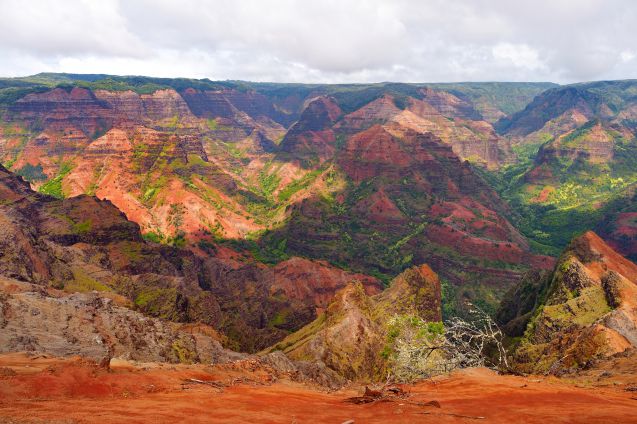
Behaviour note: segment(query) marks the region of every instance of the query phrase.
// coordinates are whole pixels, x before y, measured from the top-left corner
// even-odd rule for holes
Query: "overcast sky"
[[[0,76],[23,76],[45,71],[81,73],[96,73],[291,82],[466,81],[552,81],[561,83],[605,79],[637,78],[637,0],[623,0],[316,0],[0,0]]]

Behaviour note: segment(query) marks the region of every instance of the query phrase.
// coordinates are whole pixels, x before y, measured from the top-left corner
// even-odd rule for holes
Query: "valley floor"
[[[178,422],[203,423],[342,423],[352,419],[356,423],[448,423],[462,422],[513,423],[637,423],[637,392],[629,390],[637,381],[637,372],[616,374],[613,370],[598,370],[571,380],[534,376],[500,376],[486,369],[472,369],[405,387],[410,396],[404,400],[375,402],[363,405],[345,404],[344,399],[361,394],[360,386],[330,392],[282,380],[276,381],[266,372],[224,367],[171,365],[167,364],[134,364],[113,361],[110,372],[80,359],[60,359],[20,354],[0,355],[0,423],[171,423]],[[635,358],[627,358],[623,365],[635,369]],[[439,402],[440,408],[421,405],[432,400]],[[218,388],[200,381],[215,381]]]

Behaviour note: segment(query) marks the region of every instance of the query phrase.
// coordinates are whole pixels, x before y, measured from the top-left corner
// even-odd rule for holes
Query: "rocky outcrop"
[[[388,366],[387,358],[382,356],[382,352],[387,341],[388,323],[393,316],[415,316],[430,322],[441,321],[441,287],[437,276],[427,265],[410,268],[393,280],[389,288],[377,295],[371,297],[366,294],[360,282],[353,282],[338,292],[329,306],[316,320],[275,345],[271,351],[281,350],[293,359],[301,360],[320,361],[348,379],[373,380],[385,377]]]
[[[305,165],[313,165],[320,164],[333,157],[337,148],[335,134],[332,127],[341,116],[342,112],[335,100],[329,97],[319,97],[311,100],[302,113],[298,121],[289,129],[281,142],[278,156],[287,160],[299,161]]]
[[[393,315],[415,315],[428,322],[442,322],[442,310],[441,285],[438,275],[426,264],[407,269],[393,279],[388,288],[373,298],[376,303],[376,317],[380,319]]]
[[[0,352],[26,352],[64,357],[77,355],[107,365],[112,358],[124,359],[144,362],[203,363],[216,363],[239,359],[245,356],[223,349],[221,343],[222,337],[213,329],[204,325],[180,324],[147,317],[117,303],[126,303],[122,297],[101,295],[96,292],[71,294],[0,277]]]
[[[599,361],[637,346],[637,266],[614,251],[591,231],[572,241],[561,257],[553,273],[549,277],[536,276],[536,282],[524,282],[503,305],[498,317],[511,336],[518,336],[523,323],[528,321],[525,332],[515,352],[516,367],[525,372],[562,373],[592,366]]]
[[[94,292],[69,294],[56,290],[0,277],[0,353],[23,352],[33,357],[38,355],[62,357],[80,356],[108,369],[111,360],[122,360],[145,363],[160,362],[189,364],[200,363],[210,365],[218,364],[228,370],[262,370],[273,376],[335,389],[342,385],[344,379],[322,364],[291,360],[278,351],[259,357],[235,352],[222,347],[225,338],[212,328],[202,324],[182,324],[148,317],[130,309],[127,300],[118,295]]]
[[[327,307],[337,291],[341,289],[353,280],[360,281],[367,295],[374,295],[380,293],[382,286],[376,278],[364,274],[348,272],[331,266],[323,261],[313,261],[302,258],[295,257],[277,264],[273,269],[274,273],[274,281],[270,288],[274,295],[283,295],[290,299],[296,299],[312,305],[321,310]]]
[[[323,262],[316,262],[299,258],[291,258],[272,267],[249,264],[236,267],[211,258],[204,262],[205,274],[211,276],[213,283],[209,289],[220,301],[222,320],[220,327],[225,334],[231,334],[234,348],[252,352],[260,350],[275,343],[315,319],[337,291],[355,278],[359,278],[364,282],[366,290],[371,294],[377,293],[381,290],[380,282],[373,277],[341,271]]]

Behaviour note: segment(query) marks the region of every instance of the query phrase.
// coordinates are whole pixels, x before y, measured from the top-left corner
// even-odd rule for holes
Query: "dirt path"
[[[342,423],[350,419],[358,423],[454,423],[458,422],[511,423],[637,423],[637,393],[624,390],[626,383],[581,387],[555,379],[507,376],[499,376],[487,370],[473,369],[404,388],[412,394],[405,400],[358,405],[344,403],[342,399],[359,394],[355,388],[329,393],[286,381],[268,382],[268,375],[245,373],[204,366],[177,366],[150,364],[142,367],[116,363],[110,372],[79,360],[34,359],[21,355],[6,355],[0,358],[0,423],[173,423],[178,422],[201,423]],[[183,384],[186,379],[211,380],[229,383],[239,378],[243,380],[221,390],[202,384]],[[432,400],[439,401],[441,408],[415,405]]]

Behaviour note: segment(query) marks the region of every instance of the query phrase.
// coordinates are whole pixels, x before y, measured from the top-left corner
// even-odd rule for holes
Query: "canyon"
[[[296,86],[186,80],[110,77],[94,81],[71,75],[41,75],[24,96],[7,101],[3,107],[0,152],[3,163],[30,182],[34,189],[60,198],[85,194],[108,200],[140,226],[146,240],[188,248],[202,256],[240,256],[271,264],[296,256],[328,261],[331,265],[375,277],[386,283],[409,266],[427,263],[458,289],[457,298],[479,298],[493,307],[502,293],[532,264],[547,268],[553,264],[550,257],[533,253],[524,237],[509,221],[510,209],[474,170],[474,166],[494,172],[514,160],[509,140],[495,133],[493,121],[530,101],[546,84],[513,84],[421,85],[395,84],[343,87],[302,85]],[[509,86],[519,97],[508,96]],[[119,89],[106,90],[109,83]]]
[[[450,422],[479,416],[506,423],[523,413],[529,423],[560,415],[557,398],[583,423],[630,419],[635,381],[637,265],[637,212],[635,198],[637,146],[637,81],[628,80],[559,85],[547,83],[351,84],[286,84],[68,74],[41,74],[0,81],[0,418],[28,422],[22,408],[33,408],[42,419],[88,422],[93,408],[105,407],[104,421],[160,419],[154,413],[173,403],[175,415],[195,398],[198,410],[214,408],[222,421],[247,422],[266,412],[273,423],[308,418],[321,405],[316,421],[413,419],[417,414]],[[398,376],[401,336],[411,331],[429,343],[438,342],[454,320],[470,320],[477,310],[492,320],[509,361],[502,374],[475,367],[425,381],[405,381],[394,391],[406,397],[363,405],[344,404],[362,388]],[[498,415],[482,407],[497,397],[504,407]],[[585,408],[585,402],[607,402],[609,409]],[[73,412],[56,408],[68,400],[78,407]],[[71,380],[84,383],[86,392],[75,392]],[[542,408],[529,408],[528,395]]]

